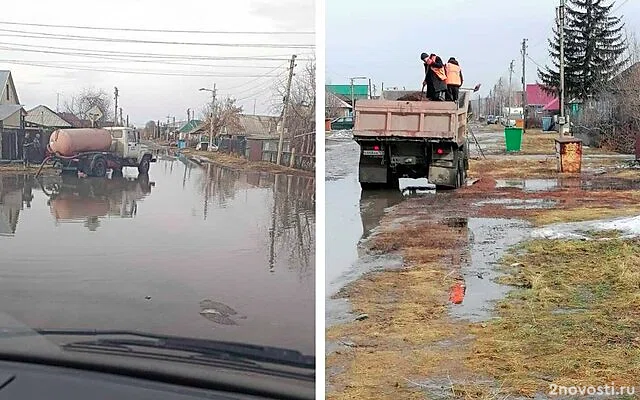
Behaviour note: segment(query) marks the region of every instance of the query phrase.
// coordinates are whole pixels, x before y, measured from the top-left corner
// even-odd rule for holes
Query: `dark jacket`
[[[436,57],[435,62],[431,64],[431,67],[424,66],[427,70],[425,79],[429,82],[432,87],[434,92],[446,91],[447,89],[446,81],[441,80],[432,70],[431,68],[443,68],[444,66],[441,57]]]

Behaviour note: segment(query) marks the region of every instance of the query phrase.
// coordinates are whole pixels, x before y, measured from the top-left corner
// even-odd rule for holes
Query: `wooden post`
[[[289,166],[290,168],[294,168],[295,164],[295,152],[296,148],[294,147],[293,146],[290,150],[290,159]]]

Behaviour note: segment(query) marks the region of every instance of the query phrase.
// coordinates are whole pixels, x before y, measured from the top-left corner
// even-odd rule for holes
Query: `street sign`
[[[87,111],[87,115],[90,120],[94,122],[98,120],[104,115],[98,106],[94,106],[89,110]]]

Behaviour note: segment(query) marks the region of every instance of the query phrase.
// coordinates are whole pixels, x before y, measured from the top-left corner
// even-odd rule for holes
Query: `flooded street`
[[[158,162],[151,166],[148,179],[137,178],[137,170],[125,171],[124,178],[96,179],[52,176],[39,178],[18,174],[0,174],[0,310],[31,327],[47,328],[122,329],[287,347],[314,355],[315,319],[314,276],[315,272],[315,187],[313,178],[255,172],[242,173],[210,164],[198,165],[187,160],[169,156],[159,156]]]
[[[358,177],[359,146],[347,135],[335,135],[338,137],[326,141],[326,169],[325,174],[326,186],[326,209],[331,211],[326,213],[326,232],[330,232],[326,237],[326,321],[328,326],[345,320],[349,304],[343,299],[331,299],[346,284],[354,281],[367,272],[386,267],[399,261],[391,258],[367,255],[359,246],[360,241],[366,239],[379,224],[387,208],[399,203],[403,198],[399,191],[381,191],[361,192]]]

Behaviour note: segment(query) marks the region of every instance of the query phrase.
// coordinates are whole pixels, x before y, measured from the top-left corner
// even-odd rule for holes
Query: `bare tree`
[[[315,131],[316,86],[316,64],[314,59],[307,64],[301,72],[295,74],[292,83],[286,126],[288,133],[287,138],[289,139],[297,135],[313,132]],[[284,99],[286,94],[286,82],[283,82],[276,87],[280,97]],[[273,110],[282,116],[283,104],[275,104]]]
[[[207,132],[209,132],[211,128],[211,124],[213,124],[213,136],[215,137],[221,134],[224,127],[227,132],[243,132],[243,127],[240,121],[240,116],[243,111],[242,106],[236,105],[236,100],[230,96],[224,99],[216,102],[213,108],[213,119],[212,116],[212,104],[206,105],[202,111],[203,119],[206,121],[204,125]]]
[[[327,91],[325,93],[325,117],[333,119],[344,116],[344,112],[342,110],[348,105],[344,102],[342,102],[340,98],[336,95]]]
[[[153,138],[155,134],[156,130],[156,122],[151,120],[146,123],[142,133],[143,137],[147,139]]]
[[[103,122],[111,120],[114,112],[112,106],[110,94],[102,89],[84,88],[77,94],[72,96],[71,101],[65,101],[64,107],[65,111],[73,114],[83,120],[89,119],[87,113],[92,107],[97,106],[102,112],[103,116],[97,122]]]
[[[622,152],[630,153],[634,151],[636,135],[640,130],[640,42],[633,32],[627,31],[626,36],[627,49],[624,57],[626,61],[621,68],[621,73],[610,79],[600,92],[584,101],[582,105],[582,111],[574,124],[574,131],[578,132],[591,145],[601,145]]]

